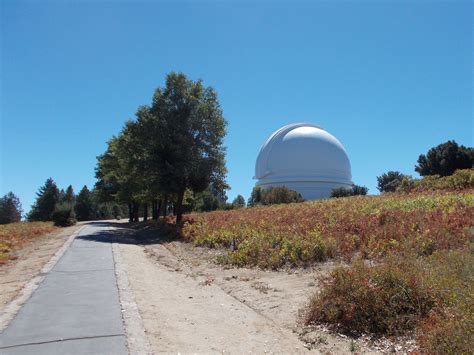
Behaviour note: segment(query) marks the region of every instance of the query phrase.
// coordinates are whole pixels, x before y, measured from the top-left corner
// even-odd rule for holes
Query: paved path
[[[83,229],[57,264],[46,276],[42,283],[6,329],[0,335],[0,354],[49,354],[127,354],[126,343],[122,322],[121,310],[117,288],[111,244],[106,241],[111,239],[106,223],[92,223]]]

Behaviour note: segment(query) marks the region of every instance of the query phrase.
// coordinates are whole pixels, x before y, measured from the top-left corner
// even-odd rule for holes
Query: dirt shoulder
[[[180,242],[146,245],[120,244],[119,248],[128,273],[128,278],[150,342],[154,352],[189,352],[242,353],[246,352],[269,353],[348,353],[355,350],[359,352],[377,352],[362,343],[355,343],[349,338],[332,334],[324,329],[306,329],[299,324],[299,312],[305,305],[310,295],[318,290],[319,278],[335,266],[331,263],[326,263],[309,270],[275,271],[241,268],[225,268],[212,262],[218,252],[205,248],[197,248],[189,244]]]
[[[0,313],[4,310],[7,304],[15,298],[27,283],[39,273],[43,267],[55,254],[63,245],[73,233],[83,226],[83,224],[77,224],[77,225],[57,230],[34,239],[33,241],[21,249],[15,252],[17,259],[9,262],[0,266]]]

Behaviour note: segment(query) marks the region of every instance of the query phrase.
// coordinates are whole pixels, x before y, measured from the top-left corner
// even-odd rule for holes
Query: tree
[[[13,192],[9,192],[3,196],[0,200],[0,224],[5,224],[17,222],[21,221],[22,207],[19,199]]]
[[[249,199],[247,205],[249,207],[253,207],[259,205],[265,205],[286,203],[303,202],[304,200],[301,195],[296,191],[290,189],[284,186],[271,187],[264,189],[259,186],[255,186],[252,191]]]
[[[451,140],[430,149],[426,155],[421,154],[418,159],[418,165],[415,166],[415,171],[419,173],[421,176],[434,175],[448,176],[453,174],[456,169],[469,169],[473,167],[474,159],[474,148],[459,145],[454,141]]]
[[[63,201],[69,203],[73,204],[75,200],[75,196],[74,191],[72,185],[69,185],[66,190],[65,194],[64,195]]]
[[[249,207],[253,207],[258,205],[261,204],[262,200],[262,188],[259,186],[255,186],[252,190],[251,195],[248,200],[247,205]]]
[[[57,203],[53,212],[51,215],[51,218],[56,226],[64,227],[74,225],[76,221],[74,210],[72,203],[68,202],[60,202]]]
[[[377,187],[380,192],[392,192],[396,191],[397,188],[405,176],[405,175],[397,171],[388,171],[388,172],[383,174],[383,175],[377,177],[378,186]]]
[[[158,88],[155,92],[152,104],[148,110],[143,108],[138,121],[140,126],[145,128],[142,137],[146,137],[149,165],[154,166],[157,172],[156,178],[160,190],[169,195],[175,196],[176,223],[180,224],[182,220],[182,212],[184,193],[188,188],[194,192],[204,191],[210,184],[218,185],[225,184],[225,149],[223,145],[227,122],[224,118],[215,90],[210,87],[204,87],[201,80],[193,81],[187,78],[184,74],[171,73],[167,76],[165,88]]]
[[[238,194],[234,200],[233,200],[232,204],[233,208],[244,208],[246,204],[245,205],[245,200],[243,196],[239,194],[239,196]]]
[[[364,186],[354,185],[353,184],[351,188],[345,187],[341,187],[333,189],[330,197],[338,198],[341,197],[346,197],[360,195],[366,195],[368,191],[368,188]]]
[[[30,221],[46,221],[51,220],[52,213],[53,213],[57,202],[59,201],[59,191],[53,179],[49,178],[45,182],[44,186],[40,187],[39,191],[37,193],[37,198],[30,212],[26,218]]]
[[[279,186],[275,187],[271,187],[263,190],[262,195],[261,201],[263,205],[277,204],[288,203],[303,202],[304,200],[301,195],[296,191],[290,189],[284,186]]]
[[[91,193],[87,187],[88,186],[84,186],[80,191],[77,196],[75,206],[74,206],[76,217],[79,221],[83,221],[90,220],[94,218],[94,206],[92,198]]]

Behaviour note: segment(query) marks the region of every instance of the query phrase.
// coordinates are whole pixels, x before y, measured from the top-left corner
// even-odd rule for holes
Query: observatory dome
[[[256,184],[264,189],[273,186],[284,186],[297,191],[306,199],[310,200],[330,197],[332,189],[340,187],[352,187],[351,166],[346,152],[342,144],[332,135],[317,125],[306,123],[298,123],[285,126],[274,132],[263,145],[256,160],[255,175],[254,179],[258,180]]]

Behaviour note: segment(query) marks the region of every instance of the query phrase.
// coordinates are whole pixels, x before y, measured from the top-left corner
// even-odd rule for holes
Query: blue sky
[[[231,200],[238,194],[248,197],[253,186],[254,162],[262,143],[274,130],[288,123],[306,121],[320,125],[341,140],[349,155],[354,183],[369,186],[369,193],[377,193],[376,176],[392,169],[417,176],[413,169],[419,154],[451,138],[464,145],[473,146],[472,3],[457,1],[319,1],[305,2],[169,1],[1,1],[1,155],[0,194],[12,191],[20,197],[24,210],[28,211],[38,189],[48,177],[53,177],[60,188],[72,184],[76,192],[84,185],[93,186],[96,157],[105,150],[107,140],[119,131],[126,119],[133,118],[138,106],[150,103],[154,88],[163,85],[167,72],[179,71],[216,88],[229,126],[226,140],[228,180],[233,189],[227,193]]]

